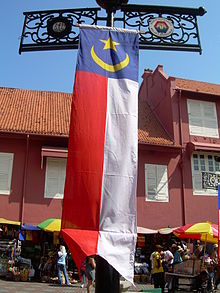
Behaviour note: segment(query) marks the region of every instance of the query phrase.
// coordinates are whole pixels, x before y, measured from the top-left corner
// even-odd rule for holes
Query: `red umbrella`
[[[185,239],[185,238],[194,239],[198,239],[207,242],[214,243],[218,243],[218,226],[219,225],[208,222],[200,222],[202,223],[189,224],[176,228],[178,229],[173,230],[174,235],[175,235],[180,238]]]

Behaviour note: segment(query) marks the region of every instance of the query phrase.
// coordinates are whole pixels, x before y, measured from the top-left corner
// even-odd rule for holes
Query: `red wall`
[[[168,164],[168,170],[169,176],[172,176],[171,182],[169,186],[170,192],[170,203],[153,203],[145,202],[144,185],[144,173],[143,162],[152,160],[154,156],[153,153],[144,154],[140,152],[139,163],[138,212],[141,211],[138,215],[138,224],[150,228],[169,225],[173,226],[188,223],[199,222],[208,220],[218,224],[218,200],[217,196],[193,195],[191,163],[190,159],[191,152],[188,146],[188,142],[196,142],[215,143],[220,144],[220,138],[216,139],[198,136],[190,136],[189,129],[187,107],[187,98],[216,102],[218,121],[220,121],[220,106],[219,97],[216,97],[197,92],[195,93],[176,91],[176,87],[175,78],[169,77],[163,72],[163,66],[158,66],[154,73],[146,71],[143,76],[143,82],[140,91],[140,98],[147,101],[150,105],[152,110],[167,132],[174,140],[176,145],[180,144],[183,148],[183,161],[179,157],[180,163],[178,167],[178,158],[171,160]],[[158,154],[157,152],[155,162],[159,163],[169,157],[166,153]],[[182,203],[180,199],[181,188],[183,188]],[[183,175],[183,186],[181,179],[181,171]],[[184,218],[179,215],[184,211]],[[145,225],[146,222],[150,225]]]
[[[139,146],[139,158],[138,177],[137,200],[137,212],[138,226],[146,227],[155,229],[169,226],[174,227],[178,226],[182,224],[183,211],[182,210],[181,185],[181,175],[179,166],[178,162],[180,157],[178,152],[169,152],[169,149],[163,148],[163,150],[159,149],[152,150],[149,146]],[[169,202],[153,202],[145,201],[145,163],[160,164],[168,165]]]
[[[36,136],[30,136],[29,141],[29,146],[26,177],[26,181],[24,181],[25,169],[25,162],[27,150],[27,141],[26,136],[18,136],[14,138],[16,136],[4,136],[6,137],[1,137],[0,152],[10,152],[14,153],[13,172],[12,174],[11,195],[0,195],[0,216],[12,220],[21,220],[23,216],[23,223],[30,224],[36,224],[48,218],[61,218],[62,210],[62,200],[58,199],[45,199],[44,196],[45,175],[46,165],[46,160],[44,159],[43,169],[41,169],[41,146],[48,146],[67,147],[67,139],[57,138],[51,138]],[[22,208],[22,198],[24,195],[24,203]]]

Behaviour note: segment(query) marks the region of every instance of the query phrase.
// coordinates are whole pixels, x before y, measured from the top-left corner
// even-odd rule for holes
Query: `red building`
[[[219,170],[219,163],[214,160],[220,153],[219,123],[220,113],[220,85],[203,82],[188,80],[167,76],[160,64],[153,73],[151,70],[146,70],[143,75],[143,80],[139,94],[139,104],[143,111],[143,105],[148,105],[150,114],[145,114],[150,120],[150,115],[155,115],[172,143],[171,145],[165,145],[161,148],[161,142],[165,143],[158,133],[157,146],[152,150],[154,142],[143,146],[140,136],[140,149],[144,149],[139,154],[138,209],[138,224],[154,228],[169,225],[173,227],[187,223],[209,220],[218,224],[218,209],[217,190],[205,188],[202,183],[202,172],[208,172],[208,174],[216,174]],[[144,126],[140,115],[139,132],[144,132]],[[156,127],[151,126],[150,131]]]
[[[220,117],[220,85],[169,77],[164,73],[161,65],[153,72],[147,69],[144,73],[139,95],[139,158],[137,196],[137,203],[138,225],[150,228],[173,227],[188,223],[209,220],[217,223],[218,216],[217,197],[217,190],[202,188],[202,171],[214,172],[219,171],[219,163],[214,160],[214,156],[219,154],[220,146],[218,116]],[[67,154],[69,122],[71,107],[71,94],[52,92],[38,91],[4,88],[0,88],[0,217],[20,221],[26,224],[37,224],[45,219],[53,217],[61,218]]]

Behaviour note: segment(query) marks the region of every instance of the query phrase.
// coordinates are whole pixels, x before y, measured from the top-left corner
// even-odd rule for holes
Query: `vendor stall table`
[[[169,278],[172,282],[172,292],[176,292],[174,291],[177,290],[183,289],[187,291],[192,292],[195,286],[197,275],[190,275],[175,273],[167,273],[169,272],[165,273],[165,277],[166,279]]]

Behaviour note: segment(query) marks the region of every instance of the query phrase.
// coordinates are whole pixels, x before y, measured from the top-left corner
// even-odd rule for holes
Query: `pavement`
[[[54,284],[44,283],[35,282],[29,281],[31,282],[12,281],[8,281],[4,279],[0,279],[0,293],[62,293],[86,293],[86,288],[81,288],[79,283],[68,286],[62,285],[62,286]],[[150,284],[136,284],[136,287],[131,287],[130,286],[129,291],[136,292],[140,291],[144,289],[150,289],[154,287]],[[95,293],[95,288],[91,288],[91,293]]]

